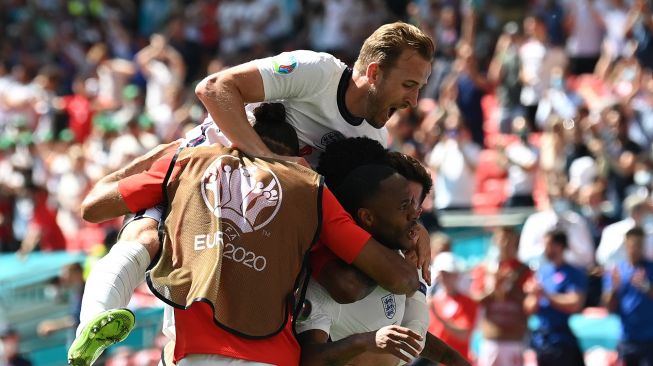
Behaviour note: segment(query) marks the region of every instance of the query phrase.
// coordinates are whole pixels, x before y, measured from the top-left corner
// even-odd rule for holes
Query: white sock
[[[86,282],[80,314],[80,324],[77,330],[77,336],[86,324],[101,312],[111,309],[122,308],[127,306],[136,287],[144,281],[146,270],[151,261],[148,251],[143,245],[136,241],[120,241],[113,246],[108,254],[95,263]]]

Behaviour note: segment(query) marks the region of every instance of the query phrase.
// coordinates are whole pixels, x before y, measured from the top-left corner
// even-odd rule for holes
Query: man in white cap
[[[436,273],[436,277],[440,286],[436,292],[429,300],[430,325],[428,331],[469,359],[469,347],[471,335],[475,325],[477,312],[477,303],[466,295],[459,292],[458,288],[459,276],[460,271],[455,258],[451,252],[442,252],[435,257],[431,270]]]

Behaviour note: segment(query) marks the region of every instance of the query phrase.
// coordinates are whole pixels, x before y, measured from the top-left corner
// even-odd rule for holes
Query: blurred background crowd
[[[487,229],[487,219],[463,226],[445,218],[520,212],[509,237],[518,238],[513,256],[537,270],[545,253],[543,238],[550,229],[563,229],[569,239],[565,259],[589,277],[586,306],[601,307],[602,279],[629,256],[623,245],[626,233],[635,226],[644,229],[643,256],[653,260],[653,154],[653,8],[648,0],[106,0],[0,0],[0,251],[5,253],[0,284],[0,318],[4,360],[12,358],[17,349],[36,356],[38,340],[15,347],[17,337],[40,338],[41,344],[60,329],[74,327],[75,307],[87,268],[113,244],[122,221],[93,225],[81,220],[79,206],[85,194],[97,180],[157,145],[177,138],[206,118],[206,112],[194,94],[194,85],[205,76],[232,65],[287,50],[306,49],[330,52],[352,66],[362,41],[381,24],[401,19],[421,28],[435,39],[437,53],[428,85],[422,90],[417,108],[397,111],[388,124],[392,148],[418,158],[434,174],[434,193],[424,203],[423,221],[434,234],[434,254],[454,250],[461,293],[474,294],[473,266],[501,260],[496,243],[508,240]],[[16,302],[6,300],[19,294],[33,297],[36,284],[14,281],[18,273],[27,278],[44,268],[26,265],[50,251],[43,263],[53,263],[56,254],[75,253],[50,270],[64,273],[55,280],[34,276],[33,281],[51,281],[41,287],[49,301],[60,301],[67,288],[72,317],[43,321],[22,314],[32,322],[20,325]],[[113,352],[108,365],[153,364],[159,353],[125,348]],[[475,321],[470,321],[461,342],[468,347]],[[134,306],[153,305],[145,290]],[[473,231],[474,239],[478,254],[464,247]],[[478,310],[470,304],[465,310],[470,317]],[[84,269],[68,262],[84,262]]]

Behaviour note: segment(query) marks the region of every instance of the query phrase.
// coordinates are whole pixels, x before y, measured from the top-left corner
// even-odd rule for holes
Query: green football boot
[[[68,364],[74,366],[91,366],[100,356],[105,349],[114,344],[124,340],[129,335],[135,324],[135,317],[132,311],[125,309],[112,309],[99,314],[85,326],[80,334],[73,342],[68,352]]]

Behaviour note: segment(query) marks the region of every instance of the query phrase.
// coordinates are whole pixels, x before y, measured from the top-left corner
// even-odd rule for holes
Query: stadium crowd
[[[205,76],[232,65],[292,49],[308,49],[332,53],[351,66],[364,39],[381,24],[401,19],[418,26],[435,40],[437,52],[429,82],[421,92],[417,108],[398,110],[388,123],[391,148],[416,158],[432,171],[435,189],[424,205],[423,223],[434,233],[433,269],[438,285],[433,289],[431,331],[467,355],[471,333],[479,322],[483,336],[481,352],[491,356],[501,342],[511,342],[522,355],[527,317],[521,304],[538,315],[543,331],[533,333],[533,347],[542,366],[548,365],[549,346],[578,348],[576,340],[567,336],[566,317],[587,307],[605,306],[619,314],[625,327],[621,352],[653,360],[653,302],[650,282],[653,274],[653,203],[653,8],[647,0],[471,0],[362,1],[346,0],[139,0],[0,0],[0,251],[28,255],[32,251],[82,251],[97,256],[112,246],[122,221],[94,225],[81,220],[79,209],[82,199],[96,181],[162,142],[172,141],[203,121],[207,113],[193,92],[195,85]],[[520,231],[504,227],[494,231],[495,255],[466,275],[471,281],[459,280],[460,265],[446,252],[452,241],[439,235],[438,212],[462,209],[484,214],[515,206],[535,209]],[[144,355],[132,356],[120,351],[111,364],[143,364]],[[561,280],[547,272],[547,262],[568,263]],[[542,305],[542,298],[556,305],[555,292],[578,295],[560,306]],[[476,319],[479,307],[494,318]]]

